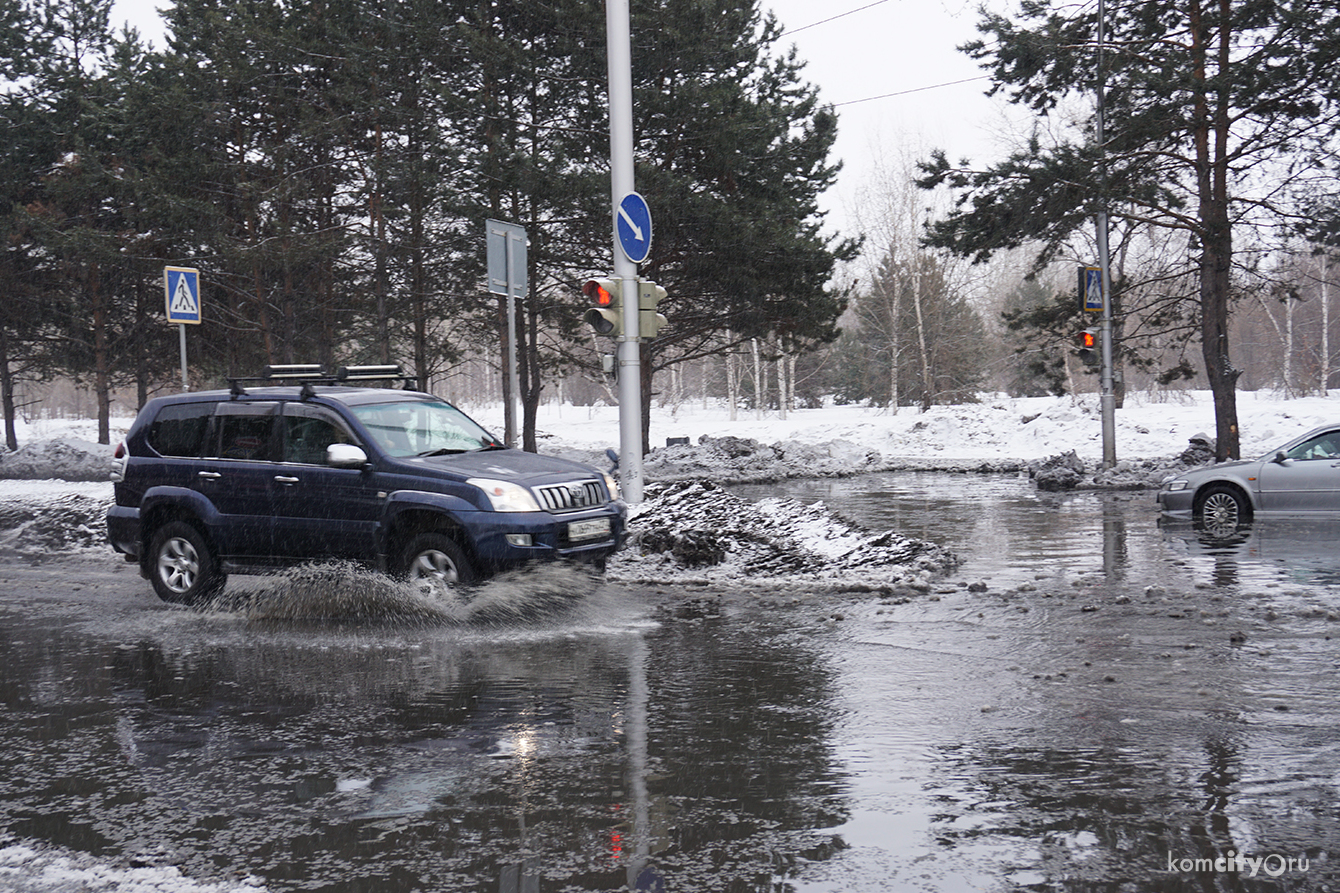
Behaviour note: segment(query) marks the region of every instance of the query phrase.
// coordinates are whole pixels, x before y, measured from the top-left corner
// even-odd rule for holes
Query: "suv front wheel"
[[[425,532],[415,536],[410,540],[401,554],[399,574],[414,584],[427,586],[432,588],[474,583],[478,579],[462,548],[447,535],[439,532]]]
[[[199,603],[221,590],[226,581],[226,575],[220,572],[206,540],[197,528],[183,521],[172,521],[158,529],[150,540],[150,579],[156,593],[165,602],[190,605]]]

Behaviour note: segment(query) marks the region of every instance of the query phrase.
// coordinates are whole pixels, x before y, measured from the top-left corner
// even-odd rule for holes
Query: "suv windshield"
[[[456,408],[444,402],[406,401],[349,407],[382,450],[395,457],[437,455],[501,448],[500,444],[486,431]]]

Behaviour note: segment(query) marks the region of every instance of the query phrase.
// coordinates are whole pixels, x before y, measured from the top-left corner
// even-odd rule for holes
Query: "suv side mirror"
[[[326,461],[329,466],[340,468],[358,468],[367,463],[368,457],[364,450],[356,445],[343,443],[336,443],[328,446],[326,452]]]

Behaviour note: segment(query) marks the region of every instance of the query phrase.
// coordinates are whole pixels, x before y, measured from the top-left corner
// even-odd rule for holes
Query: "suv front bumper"
[[[471,536],[476,558],[483,567],[491,571],[504,570],[537,560],[566,559],[593,562],[604,559],[622,547],[626,538],[626,504],[619,500],[598,510],[558,515],[542,512],[507,513],[479,512],[460,519]]]

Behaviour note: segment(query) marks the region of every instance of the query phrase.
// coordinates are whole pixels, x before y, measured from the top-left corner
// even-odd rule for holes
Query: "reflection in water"
[[[1227,542],[1156,520],[1150,494],[1039,495],[1017,478],[884,474],[867,481],[805,482],[811,493],[857,521],[943,542],[965,560],[955,576],[916,598],[627,589],[602,586],[539,613],[501,609],[534,602],[523,579],[491,594],[498,608],[442,623],[311,622],[310,606],[259,623],[245,612],[196,613],[147,605],[112,622],[39,617],[0,591],[0,816],[6,833],[116,859],[163,860],[201,878],[251,871],[272,889],[349,893],[401,890],[531,893],[615,889],[798,893],[923,890],[1171,891],[1337,890],[1340,660],[1328,533],[1259,525]],[[720,600],[720,616],[687,619],[672,606],[689,598]],[[1306,859],[1273,876],[1261,858]]]
[[[1190,559],[1209,566],[1216,584],[1227,586],[1247,582],[1275,581],[1332,586],[1340,583],[1340,518],[1269,518],[1235,524],[1228,527],[1208,527],[1181,520],[1159,519],[1164,538]]]
[[[101,630],[109,639],[56,626],[38,634],[11,618],[0,624],[0,637],[17,670],[4,678],[0,750],[0,812],[9,833],[111,857],[162,849],[186,873],[207,876],[234,869],[255,872],[274,890],[539,890],[561,877],[571,889],[666,889],[666,877],[705,890],[708,877],[752,877],[795,862],[814,841],[811,829],[833,824],[834,778],[825,707],[831,682],[823,661],[804,638],[723,624],[655,625],[636,593],[607,591],[535,623],[404,631],[359,624],[346,630],[247,623],[242,615],[158,613],[159,629]]]

